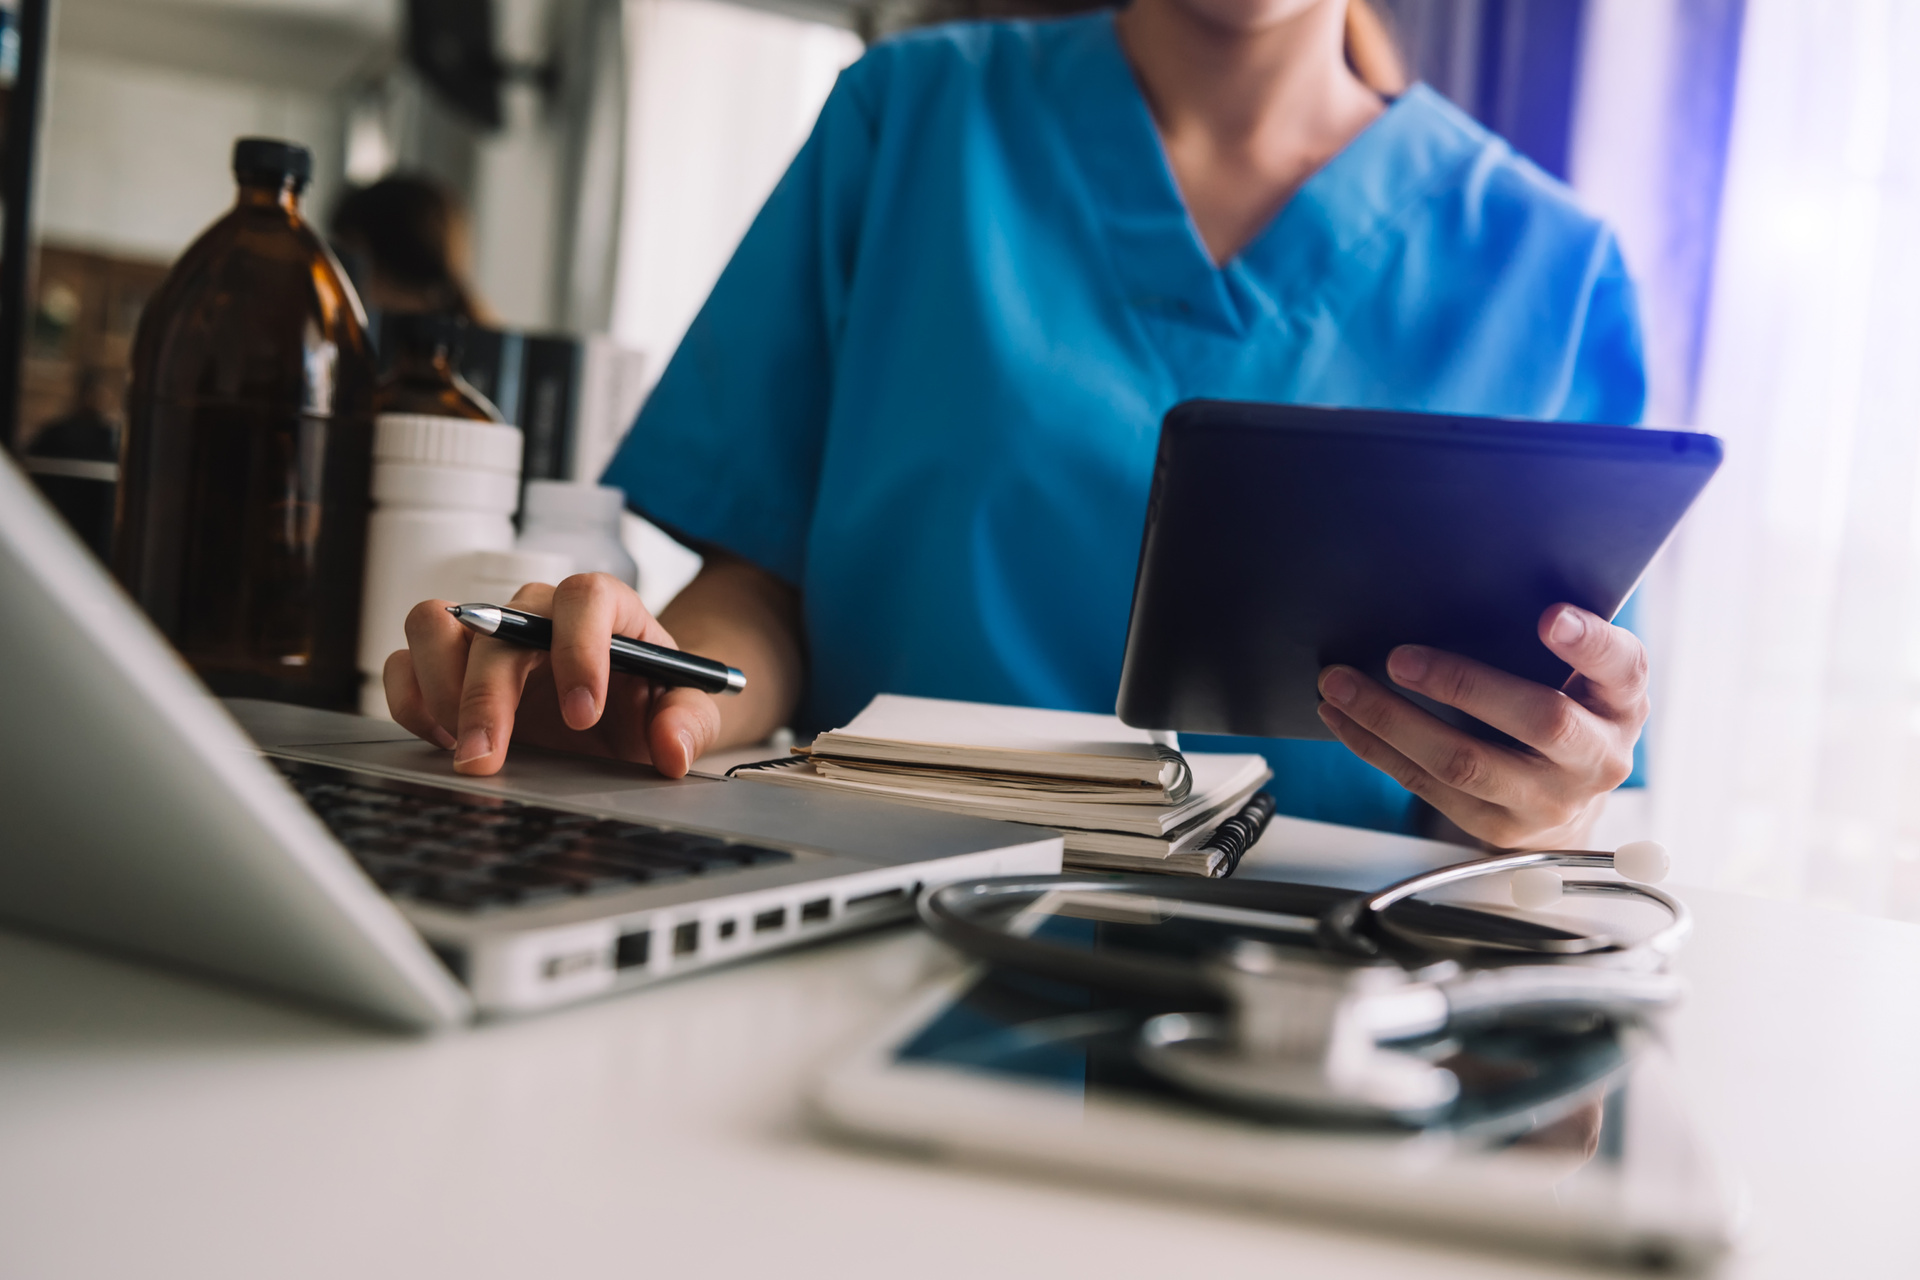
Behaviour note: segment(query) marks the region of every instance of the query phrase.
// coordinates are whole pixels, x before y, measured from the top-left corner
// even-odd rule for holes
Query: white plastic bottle
[[[574,572],[571,558],[561,552],[515,551],[479,551],[465,559],[466,576],[460,597],[461,603],[509,604],[522,586],[536,582],[555,584]]]
[[[362,714],[388,717],[381,673],[388,655],[407,644],[403,627],[408,611],[421,600],[462,596],[470,585],[472,553],[514,548],[513,514],[517,505],[523,442],[521,430],[507,425],[412,414],[388,414],[376,419],[372,487],[374,508],[369,521],[359,649]]]
[[[638,568],[621,541],[620,519],[625,500],[624,492],[615,486],[530,479],[525,486],[522,531],[515,548],[524,551],[558,552],[570,556],[575,573],[604,572],[638,588]]]

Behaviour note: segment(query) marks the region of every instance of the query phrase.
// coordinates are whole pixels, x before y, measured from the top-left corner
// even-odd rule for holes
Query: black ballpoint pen
[[[660,685],[693,688],[712,694],[736,694],[745,688],[745,674],[714,660],[622,636],[613,636],[609,644],[611,670],[644,678]],[[448,607],[448,611],[466,628],[523,647],[549,651],[552,644],[552,625],[550,619],[508,607],[489,604],[463,604]]]

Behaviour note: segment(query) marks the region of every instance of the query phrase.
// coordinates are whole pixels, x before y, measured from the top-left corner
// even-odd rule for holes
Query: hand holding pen
[[[672,636],[646,611],[631,588],[604,574],[572,576],[557,587],[529,583],[495,614],[474,612],[450,601],[426,601],[411,610],[406,625],[409,648],[388,657],[384,684],[393,716],[404,728],[453,752],[456,771],[485,776],[499,771],[512,738],[552,748],[654,764],[664,775],[680,777],[720,731],[719,707],[706,689],[738,691],[746,678],[724,664],[680,651]]]
[[[736,694],[746,687],[743,672],[716,661],[616,634],[608,643],[611,670],[645,678],[662,687],[689,687],[711,694]],[[446,611],[470,630],[524,648],[551,652],[554,636],[551,619],[500,605],[474,603],[446,606]]]

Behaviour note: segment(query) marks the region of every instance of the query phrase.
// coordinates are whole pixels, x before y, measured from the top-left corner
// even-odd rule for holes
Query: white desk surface
[[[409,1277],[1024,1277],[1499,1277],[1579,1274],[1536,1260],[831,1145],[807,1131],[795,1100],[807,1071],[885,1016],[943,957],[933,942],[902,927],[534,1019],[421,1040],[390,1037],[231,991],[14,934],[0,933],[0,1278]],[[1699,1122],[1752,1197],[1752,1221],[1727,1273],[1743,1277],[1920,1276],[1920,927],[1702,891],[1685,892],[1699,924],[1681,964],[1694,989],[1673,1030]],[[1257,851],[1265,875],[1296,858],[1322,866],[1393,865],[1423,853],[1414,842],[1283,821]]]

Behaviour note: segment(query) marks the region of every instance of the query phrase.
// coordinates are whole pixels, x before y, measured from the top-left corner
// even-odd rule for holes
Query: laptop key
[[[471,804],[399,784],[342,780],[310,773],[305,766],[289,771],[295,786],[377,884],[390,894],[460,910],[560,900],[580,894],[608,892],[793,859],[788,851],[731,842],[718,837],[502,800],[475,799]]]
[[[593,844],[582,849],[595,857],[659,869],[663,872],[675,872],[681,874],[700,874],[712,868],[708,861],[672,848],[664,848],[636,841],[620,841]]]
[[[792,851],[748,844],[728,844],[725,849],[726,855],[743,861],[749,865],[766,865],[793,861],[795,856]]]
[[[711,872],[722,872],[740,869],[751,864],[749,860],[737,855],[731,846],[721,844],[710,847],[684,851],[682,856],[696,860],[703,870]]]
[[[591,858],[572,851],[544,855],[525,864],[537,869],[554,871],[576,879],[587,892],[609,887],[626,887],[655,878],[655,869],[628,864],[624,865]]]
[[[689,852],[688,856],[698,857],[712,869],[740,868],[757,865],[765,865],[791,861],[795,855],[788,851],[747,844],[722,844],[709,848],[703,848]]]
[[[687,832],[669,831],[641,840],[651,846],[671,848],[694,854],[722,846],[725,842],[716,837]]]
[[[700,868],[697,864],[677,855],[662,854],[636,846],[629,842],[580,842],[557,854],[547,856],[581,858],[622,868],[637,875],[643,873],[651,880],[695,874]]]
[[[718,838],[691,833],[643,827],[636,827],[616,833],[593,833],[597,839],[610,840],[651,850],[681,853],[693,853],[723,844]]]
[[[414,879],[419,877],[420,871],[411,861],[404,858],[365,854],[355,851],[355,860],[368,875],[384,888],[389,888],[388,881],[398,879]]]
[[[614,820],[599,820],[587,827],[586,832],[592,836],[618,839],[633,836],[650,836],[666,834],[666,829],[657,827]]]
[[[504,904],[515,900],[515,890],[510,886],[495,885],[483,880],[467,877],[420,875],[409,880],[405,889],[396,888],[388,891],[395,894],[442,906],[469,910]]]
[[[486,878],[490,884],[509,888],[523,898],[527,895],[551,890],[559,894],[570,894],[584,886],[581,877],[546,867],[521,864],[510,864],[491,869]]]
[[[469,875],[484,879],[491,875],[494,870],[510,865],[503,862],[490,863],[466,854],[439,852],[432,852],[415,857],[410,863],[415,869],[429,873],[460,875]]]

